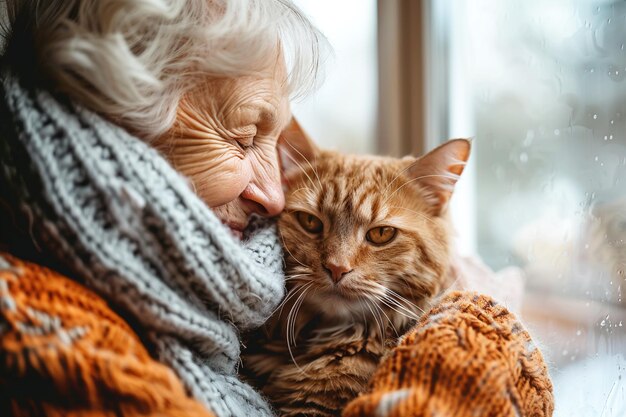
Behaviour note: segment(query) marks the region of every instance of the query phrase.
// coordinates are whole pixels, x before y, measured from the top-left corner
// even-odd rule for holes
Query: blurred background
[[[293,107],[295,115],[322,146],[354,153],[419,154],[452,137],[474,137],[473,158],[453,200],[453,215],[458,234],[458,247],[464,254],[477,255],[495,271],[516,267],[524,276],[523,321],[538,340],[548,360],[555,385],[556,416],[626,416],[626,212],[626,1],[602,0],[412,0],[298,0],[298,4],[327,36],[336,53],[326,66],[327,82],[312,98]]]

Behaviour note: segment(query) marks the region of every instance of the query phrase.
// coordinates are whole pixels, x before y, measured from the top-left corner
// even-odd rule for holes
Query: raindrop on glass
[[[522,163],[526,163],[528,160],[528,154],[524,152],[520,154],[519,158]]]
[[[607,320],[609,320],[609,315],[608,315],[601,321],[600,325],[603,327],[607,324]]]

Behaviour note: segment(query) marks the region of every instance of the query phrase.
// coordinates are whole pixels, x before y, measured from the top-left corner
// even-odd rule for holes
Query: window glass
[[[299,103],[293,104],[293,112],[303,126],[322,147],[333,148],[352,153],[372,153],[375,147],[377,89],[376,0],[344,0],[340,1],[326,0],[296,0],[295,2],[328,39],[334,51],[334,55],[325,63],[326,79],[321,88],[310,97]]]
[[[470,84],[475,133],[475,163],[476,246],[483,259],[496,270],[513,265],[523,268],[526,279],[524,318],[538,339],[550,363],[555,384],[556,416],[626,416],[626,187],[626,2],[590,0],[529,0],[517,1],[473,0],[465,2],[466,8],[462,16],[466,46],[465,65],[451,68],[451,72],[464,73]]]

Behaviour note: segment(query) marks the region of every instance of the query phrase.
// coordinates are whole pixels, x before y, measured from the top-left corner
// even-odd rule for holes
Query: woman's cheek
[[[199,197],[210,207],[217,207],[228,203],[238,198],[250,182],[253,173],[247,160],[234,157],[219,161],[219,163],[209,164],[206,169],[202,171],[189,176]]]

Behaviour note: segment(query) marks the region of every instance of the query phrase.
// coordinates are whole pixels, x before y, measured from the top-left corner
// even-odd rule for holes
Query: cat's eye
[[[369,230],[366,235],[366,239],[370,242],[376,245],[381,245],[389,243],[397,234],[397,229],[393,227],[387,226],[381,226]]]
[[[317,234],[321,232],[323,228],[323,224],[321,220],[315,216],[311,214],[306,212],[299,211],[296,213],[296,217],[300,225],[308,232]]]

